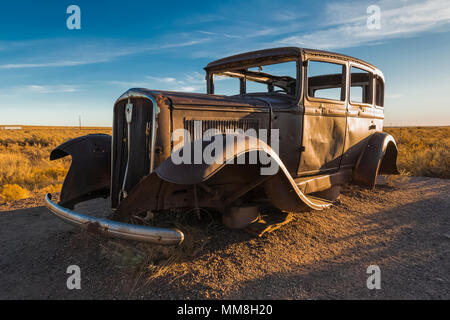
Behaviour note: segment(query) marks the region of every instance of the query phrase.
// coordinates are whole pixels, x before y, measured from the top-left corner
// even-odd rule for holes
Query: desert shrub
[[[52,184],[45,186],[45,187],[38,190],[37,189],[37,193],[42,194],[53,193],[60,192],[61,188],[62,188],[62,184]]]
[[[400,171],[407,175],[418,176],[436,177],[450,179],[450,127],[403,127],[401,128],[385,128],[385,131],[393,135],[397,143],[399,151],[397,163]]]
[[[18,200],[26,198],[30,196],[29,192],[25,189],[16,184],[7,184],[0,188],[0,201],[3,202],[15,200]]]
[[[71,158],[67,157],[54,161],[49,160],[50,152],[57,146],[67,140],[92,133],[104,133],[111,134],[111,129],[105,128],[90,128],[90,129],[42,127],[25,127],[21,130],[0,130],[0,190],[6,190],[0,200],[5,201],[14,200],[23,197],[41,195],[48,192],[59,192],[65,176],[70,166]]]

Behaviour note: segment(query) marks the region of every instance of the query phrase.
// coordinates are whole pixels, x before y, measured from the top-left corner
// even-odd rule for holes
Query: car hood
[[[173,105],[223,106],[263,107],[267,107],[269,103],[274,107],[291,105],[295,102],[295,98],[277,93],[271,93],[251,94],[227,96],[197,93],[180,92],[170,91],[153,90],[141,88],[134,88],[127,91],[122,97],[130,93],[137,93],[147,95],[156,96],[161,95],[169,99]]]

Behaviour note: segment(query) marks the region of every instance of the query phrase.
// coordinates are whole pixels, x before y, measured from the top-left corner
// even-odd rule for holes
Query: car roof
[[[300,57],[302,53],[311,56],[336,58],[342,60],[356,62],[381,72],[377,67],[363,60],[346,55],[327,51],[313,49],[294,47],[281,47],[279,48],[275,48],[253,51],[234,55],[210,62],[204,69],[207,71],[212,71],[222,69],[233,66],[240,62],[260,59],[264,59],[272,57],[276,60],[285,57],[292,57],[296,56]]]

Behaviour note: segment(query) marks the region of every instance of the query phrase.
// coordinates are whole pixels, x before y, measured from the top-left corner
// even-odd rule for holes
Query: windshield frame
[[[237,95],[273,94],[281,94],[281,95],[294,98],[298,100],[301,95],[302,87],[302,70],[301,57],[296,55],[291,55],[287,56],[283,55],[278,57],[274,56],[268,58],[262,59],[242,60],[236,66],[235,62],[233,66],[224,66],[221,68],[214,68],[214,70],[206,70],[207,93],[215,95],[214,76],[223,76],[241,79]],[[247,70],[250,68],[286,63],[287,62],[296,62],[295,94],[291,94],[274,92],[266,91],[268,92],[246,93],[246,80],[251,81],[269,84],[261,79],[261,81],[248,80],[248,78],[257,78],[258,72]],[[262,79],[268,75],[272,76],[272,75],[262,72],[258,74]],[[273,76],[273,80],[274,79],[282,80],[283,76]],[[249,77],[246,79],[242,78],[245,72]]]

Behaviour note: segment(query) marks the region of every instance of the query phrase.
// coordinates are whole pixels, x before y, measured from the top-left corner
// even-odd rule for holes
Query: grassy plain
[[[0,128],[0,203],[30,197],[43,195],[47,192],[58,192],[70,165],[70,157],[55,161],[49,161],[49,155],[52,149],[66,140],[91,133],[104,133],[111,134],[111,128],[90,128],[62,127],[23,127],[16,130],[5,130]],[[450,179],[450,127],[407,127],[393,128],[384,129],[395,137],[399,147],[398,166],[402,174],[413,176],[424,176]]]
[[[51,192],[59,192],[65,176],[70,166],[71,157],[67,157],[61,160],[51,161],[49,159],[50,152],[57,146],[66,140],[91,133],[104,133],[111,134],[111,128],[87,128],[65,127],[22,127],[18,130],[0,129],[0,203],[34,196]]]
[[[384,130],[392,135],[395,139],[398,145],[399,153],[397,162],[399,170],[403,175],[433,177],[450,179],[450,126],[444,127],[389,127]]]

